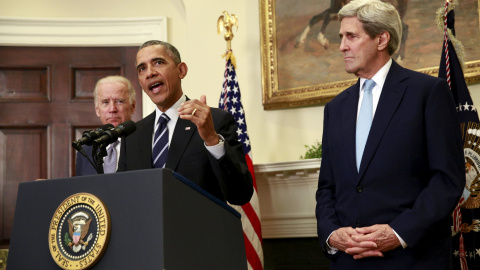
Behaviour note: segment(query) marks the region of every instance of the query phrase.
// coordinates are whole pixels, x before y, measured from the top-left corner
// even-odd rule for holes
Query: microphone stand
[[[73,142],[72,145],[74,149],[75,149],[84,156],[95,169],[97,172],[98,174],[99,172],[99,171],[97,167],[93,161],[88,157],[84,149],[81,145],[82,144],[76,143],[78,142]],[[92,157],[95,161],[95,156],[93,155],[96,151],[96,147],[92,152]],[[101,167],[102,171],[102,175],[103,173],[103,166]]]
[[[104,160],[103,162],[103,157],[107,156],[107,151],[106,149],[108,145],[107,143],[103,143],[98,146],[95,144],[93,145],[92,154],[93,159],[94,157],[95,164],[95,168],[98,174],[104,174],[103,166]]]

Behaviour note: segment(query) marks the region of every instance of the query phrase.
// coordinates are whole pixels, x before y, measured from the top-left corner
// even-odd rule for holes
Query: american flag
[[[235,70],[235,59],[231,50],[226,53],[227,59],[222,92],[220,97],[219,108],[229,112],[232,114],[237,124],[237,130],[238,140],[242,143],[243,149],[248,167],[253,179],[254,193],[249,203],[242,206],[234,206],[234,208],[242,214],[242,224],[248,265],[249,269],[258,270],[263,269],[263,258],[262,239],[259,204],[256,184],[251,155],[251,147],[246,125],[245,114],[241,101],[241,96],[238,81]]]
[[[463,63],[463,47],[459,41],[455,38],[454,17],[454,7],[459,3],[456,0],[452,2],[446,0],[445,7],[437,12],[440,16],[436,19],[441,21],[444,28],[444,41],[439,71],[439,77],[447,79],[457,106],[457,110],[464,143],[465,165],[467,182],[463,194],[452,215],[453,217],[452,231],[453,239],[452,244],[454,268],[463,270],[480,269],[480,199],[478,191],[480,188],[480,165],[477,160],[480,155],[480,122],[477,110],[474,105],[467,86],[462,69]]]

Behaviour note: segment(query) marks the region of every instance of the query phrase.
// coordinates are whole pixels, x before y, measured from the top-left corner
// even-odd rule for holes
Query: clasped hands
[[[356,228],[348,227],[340,228],[334,231],[329,239],[329,244],[330,246],[353,256],[354,259],[360,259],[368,257],[383,257],[385,252],[392,250],[400,246],[401,244],[393,229],[388,224],[380,224],[367,227]]]
[[[197,127],[200,137],[204,140],[206,145],[209,146],[217,145],[219,142],[219,137],[215,130],[213,120],[211,113],[211,109],[206,103],[206,96],[202,95],[199,100],[195,99],[187,101],[181,104],[180,108],[178,109],[179,117],[182,119],[189,120],[194,123]]]

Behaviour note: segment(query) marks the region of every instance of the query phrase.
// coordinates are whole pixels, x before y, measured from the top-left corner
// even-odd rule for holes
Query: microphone
[[[105,130],[115,127],[111,124],[106,124],[94,130],[90,130],[82,132],[82,138],[76,141],[72,142],[72,147],[80,151],[82,145],[86,144],[87,145],[92,145],[93,140],[101,136]]]
[[[98,138],[93,141],[93,146],[97,146],[101,144],[110,144],[118,140],[118,137],[123,137],[127,136],[132,133],[136,130],[136,125],[133,121],[129,120],[124,122],[120,124],[115,128],[111,128],[104,130],[102,135]]]

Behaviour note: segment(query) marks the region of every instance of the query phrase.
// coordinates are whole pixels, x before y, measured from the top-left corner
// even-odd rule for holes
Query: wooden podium
[[[68,197],[77,193],[86,193],[94,195],[103,201],[110,214],[111,228],[109,241],[104,254],[91,269],[131,269],[186,270],[191,269],[226,270],[247,269],[247,265],[240,214],[229,206],[198,187],[183,177],[167,169],[152,169],[101,175],[76,177],[21,183],[19,188],[7,268],[8,270],[25,269],[62,269],[54,260],[49,250],[49,227],[57,208]]]

